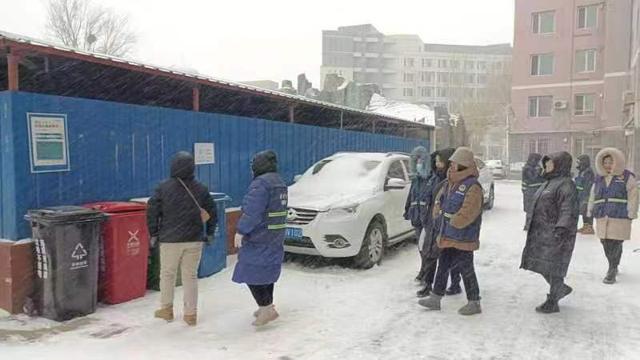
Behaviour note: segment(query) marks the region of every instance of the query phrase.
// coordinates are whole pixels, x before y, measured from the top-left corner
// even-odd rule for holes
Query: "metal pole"
[[[193,87],[192,90],[193,111],[198,112],[200,111],[200,93],[199,88],[197,85]]]
[[[294,104],[290,104],[289,107],[289,121],[290,123],[294,123],[295,121],[295,106]]]
[[[13,53],[9,53],[7,56],[8,70],[8,91],[19,91],[19,63],[20,59],[19,56]]]

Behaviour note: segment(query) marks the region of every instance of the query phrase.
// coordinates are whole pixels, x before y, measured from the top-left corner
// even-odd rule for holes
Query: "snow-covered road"
[[[444,299],[442,312],[427,312],[416,304],[414,278],[419,260],[413,243],[392,251],[382,265],[366,272],[330,265],[311,268],[297,263],[288,263],[276,288],[276,303],[282,318],[258,331],[251,326],[254,305],[248,290],[230,281],[233,264],[224,272],[200,282],[200,309],[198,326],[190,329],[181,320],[169,324],[151,318],[160,294],[151,292],[143,299],[117,306],[101,307],[96,314],[62,325],[40,319],[32,320],[22,316],[0,319],[0,359],[290,359],[640,359],[640,252],[633,253],[633,249],[640,248],[638,225],[634,228],[634,241],[626,243],[618,283],[612,286],[601,284],[607,266],[600,243],[594,236],[579,236],[567,282],[574,287],[574,293],[561,303],[561,314],[538,315],[533,308],[544,300],[548,287],[541,277],[518,269],[524,238],[519,182],[501,182],[496,185],[496,207],[484,215],[480,249],[476,254],[476,263],[482,298],[483,314],[469,318],[458,316],[457,309],[465,303],[464,295]]]

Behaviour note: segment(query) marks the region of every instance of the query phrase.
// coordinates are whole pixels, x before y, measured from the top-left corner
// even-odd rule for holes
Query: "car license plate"
[[[303,237],[303,233],[302,229],[298,228],[287,228],[286,231],[286,238],[296,240],[301,240]]]

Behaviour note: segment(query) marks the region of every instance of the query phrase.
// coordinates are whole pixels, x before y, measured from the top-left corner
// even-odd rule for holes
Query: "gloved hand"
[[[150,238],[149,247],[150,250],[155,249],[158,244],[158,240],[157,236],[154,236]]]
[[[566,238],[568,234],[568,230],[566,228],[560,227],[556,227],[553,232],[554,238],[557,240],[562,240]]]
[[[405,220],[409,220],[409,217],[408,213],[404,213],[403,216],[403,217]]]
[[[207,235],[206,242],[207,245],[210,246],[214,244],[215,239],[213,234],[211,235]]]
[[[234,243],[235,247],[239,249],[242,245],[242,241],[244,236],[238,233],[236,233],[234,239]]]

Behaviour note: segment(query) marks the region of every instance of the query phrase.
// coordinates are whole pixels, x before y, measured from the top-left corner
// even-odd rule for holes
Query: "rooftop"
[[[21,59],[19,70],[19,90],[32,92],[174,108],[193,110],[193,92],[200,93],[199,112],[215,112],[262,118],[278,121],[288,121],[293,105],[297,123],[330,127],[339,127],[360,131],[368,131],[373,128],[384,134],[387,130],[396,135],[402,135],[407,129],[398,132],[398,128],[429,129],[428,125],[408,121],[404,119],[352,108],[221,79],[213,77],[75,49],[20,35],[0,31],[0,91],[8,89],[8,80],[7,54],[13,54]]]

